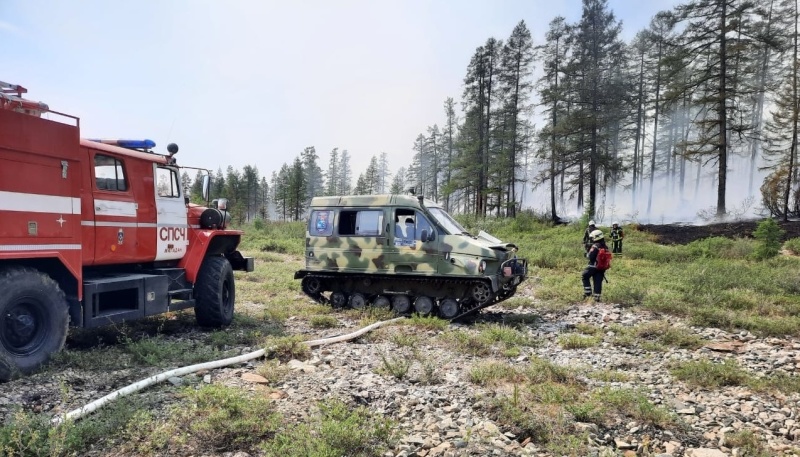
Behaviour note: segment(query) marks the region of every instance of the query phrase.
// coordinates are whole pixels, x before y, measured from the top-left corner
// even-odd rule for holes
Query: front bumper
[[[516,285],[526,278],[527,278],[528,262],[526,259],[516,258],[507,260],[501,264],[499,274],[501,278],[501,282],[505,283],[513,281]]]
[[[234,251],[226,256],[230,263],[233,270],[236,271],[241,271],[250,272],[254,271],[254,257],[243,257],[239,251]]]

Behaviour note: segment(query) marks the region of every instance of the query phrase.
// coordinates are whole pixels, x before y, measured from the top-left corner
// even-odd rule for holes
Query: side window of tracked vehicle
[[[325,210],[327,211],[312,211],[309,221],[309,227],[308,229],[311,236],[328,236],[332,235],[333,229],[333,211]]]
[[[94,159],[95,163],[95,181],[97,190],[116,191],[127,191],[127,186],[122,161],[113,157],[97,154]]]
[[[425,216],[424,217],[421,213],[417,213],[416,218],[416,226],[415,239],[419,241],[428,241],[421,238],[423,232],[424,230],[426,234],[430,234],[433,229],[430,223]]]
[[[383,216],[383,211],[367,210],[358,211],[354,210],[344,210],[339,212],[338,227],[338,235],[345,235],[377,236],[382,234]]]
[[[156,182],[157,193],[158,197],[176,198],[180,197],[180,182],[176,171],[168,168],[157,167]]]

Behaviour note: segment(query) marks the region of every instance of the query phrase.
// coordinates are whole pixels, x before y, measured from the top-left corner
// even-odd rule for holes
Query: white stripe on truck
[[[81,214],[81,202],[80,198],[65,196],[0,191],[0,211],[30,212],[41,213],[66,214]]]

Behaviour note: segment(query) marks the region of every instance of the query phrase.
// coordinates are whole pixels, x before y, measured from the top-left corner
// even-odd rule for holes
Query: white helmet
[[[594,226],[596,225],[594,220],[590,220],[588,224],[590,225],[588,226]]]
[[[591,240],[596,242],[597,241],[604,239],[604,235],[602,231],[600,230],[595,230],[591,232],[589,236]]]
[[[619,223],[615,221],[615,222],[612,223],[612,226],[619,226]]]

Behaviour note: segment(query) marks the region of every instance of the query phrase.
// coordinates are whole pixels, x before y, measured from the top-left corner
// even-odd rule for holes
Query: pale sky
[[[29,88],[28,98],[45,102],[52,109],[81,117],[82,137],[153,139],[163,154],[169,141],[179,144],[178,164],[209,168],[254,165],[266,176],[295,158],[306,146],[315,146],[324,170],[332,147],[350,151],[354,178],[365,169],[370,157],[387,151],[392,172],[410,162],[414,139],[430,125],[443,124],[443,100],[452,96],[460,106],[465,70],[476,48],[492,36],[505,40],[519,21],[524,19],[537,45],[542,43],[549,22],[558,14],[575,23],[581,16],[581,0],[454,0],[368,1],[142,0],[132,1],[0,0],[0,80]],[[623,38],[628,40],[659,11],[676,5],[678,0],[609,0],[610,7],[623,23]]]

